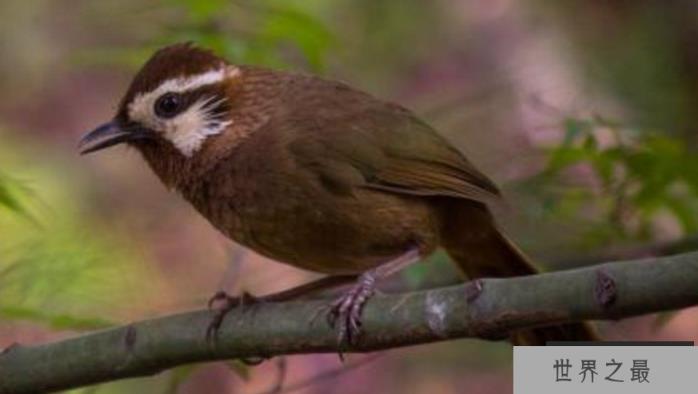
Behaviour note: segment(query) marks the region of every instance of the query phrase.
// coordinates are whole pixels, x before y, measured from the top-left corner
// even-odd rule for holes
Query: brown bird
[[[538,272],[520,250],[498,229],[487,205],[501,200],[498,187],[431,127],[401,105],[384,101],[342,83],[313,76],[231,64],[210,52],[188,44],[176,44],[157,51],[136,76],[121,101],[115,118],[84,136],[81,142],[82,154],[125,143],[137,149],[166,186],[177,191],[223,234],[263,255],[293,266],[330,275],[358,275],[355,285],[331,306],[330,321],[338,324],[340,341],[355,339],[360,330],[360,315],[364,304],[373,295],[376,281],[396,272],[443,247],[458,267],[470,278],[528,275]],[[542,344],[550,340],[593,340],[593,331],[584,324],[570,324],[532,329],[512,334],[514,344]]]

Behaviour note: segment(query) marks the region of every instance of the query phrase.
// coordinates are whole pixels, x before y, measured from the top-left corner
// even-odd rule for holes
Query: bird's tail
[[[521,250],[496,228],[490,214],[486,209],[473,207],[466,212],[452,212],[443,234],[443,245],[457,266],[471,279],[486,277],[506,277],[536,274],[538,271]],[[570,323],[523,330],[511,334],[511,342],[515,345],[544,345],[549,341],[593,341],[599,339],[592,326],[587,323]],[[471,229],[480,229],[476,233]]]

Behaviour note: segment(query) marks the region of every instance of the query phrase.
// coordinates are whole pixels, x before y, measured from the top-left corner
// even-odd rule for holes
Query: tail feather
[[[443,233],[443,245],[455,263],[470,280],[483,277],[505,277],[531,275],[539,272],[524,253],[496,228],[493,219],[487,209],[481,206],[465,206],[461,204],[458,209],[450,211]],[[550,341],[591,341],[598,340],[598,336],[592,326],[587,323],[569,323],[559,325],[542,327],[518,331],[511,335],[511,342],[515,345],[544,345]]]

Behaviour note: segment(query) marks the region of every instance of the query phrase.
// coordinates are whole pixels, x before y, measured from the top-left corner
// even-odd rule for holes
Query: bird
[[[533,263],[498,227],[491,208],[503,200],[499,188],[456,148],[412,111],[340,82],[308,74],[276,70],[258,66],[232,64],[214,52],[191,43],[177,43],[158,49],[136,74],[118,106],[114,118],[84,135],[78,144],[82,155],[124,143],[138,151],[163,184],[183,197],[218,230],[232,240],[266,257],[299,268],[324,274],[329,278],[355,278],[355,282],[328,306],[327,316],[341,343],[354,342],[361,334],[361,316],[364,305],[375,295],[377,282],[443,248],[467,279],[529,275],[539,272]],[[548,341],[595,340],[597,335],[589,324],[573,322],[513,332],[509,337],[513,344],[541,345]]]

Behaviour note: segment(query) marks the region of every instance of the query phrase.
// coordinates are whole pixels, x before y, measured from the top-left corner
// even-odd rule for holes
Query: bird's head
[[[150,148],[166,150],[172,154],[188,158],[196,154],[208,138],[222,133],[232,124],[231,109],[231,89],[242,71],[209,51],[187,44],[176,44],[159,50],[146,63],[134,78],[119,106],[117,113],[113,119],[83,136],[80,142],[80,149],[83,154],[94,152],[119,144],[126,143],[142,150]]]
[[[180,189],[216,163],[240,142],[266,118],[258,114],[261,108],[260,103],[267,103],[266,97],[273,97],[265,87],[276,86],[274,72],[246,72],[247,68],[235,66],[207,50],[186,43],[172,45],[158,50],[144,65],[134,78],[122,99],[113,119],[85,134],[80,141],[79,147],[82,154],[99,151],[120,144],[125,144],[133,147],[140,152],[157,175],[168,187]]]

